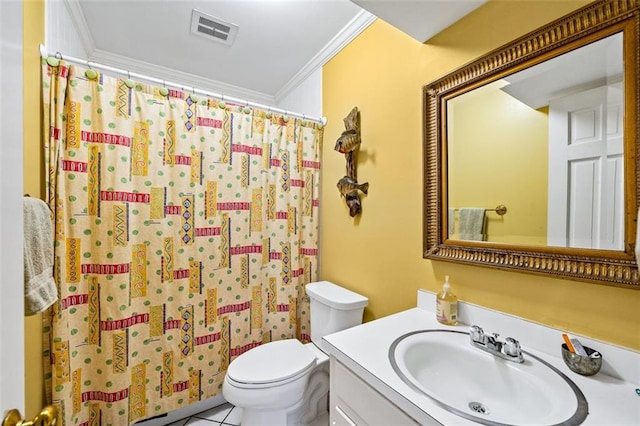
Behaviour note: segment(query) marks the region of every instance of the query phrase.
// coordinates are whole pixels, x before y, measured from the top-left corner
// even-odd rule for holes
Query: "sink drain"
[[[490,413],[489,409],[484,405],[483,404],[478,402],[473,401],[468,404],[468,405],[471,410],[477,413],[487,415]]]

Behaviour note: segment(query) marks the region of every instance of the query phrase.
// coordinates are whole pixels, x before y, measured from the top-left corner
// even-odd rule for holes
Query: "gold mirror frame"
[[[424,114],[424,254],[424,258],[493,267],[508,270],[550,275],[558,277],[640,289],[640,277],[634,252],[639,194],[640,162],[636,161],[639,155],[640,127],[640,101],[638,75],[640,68],[640,0],[601,0],[588,5],[539,29],[485,55],[423,88]],[[624,77],[625,91],[624,141],[625,193],[625,251],[528,246],[453,240],[447,239],[447,153],[446,100],[480,86],[617,32],[623,32]]]

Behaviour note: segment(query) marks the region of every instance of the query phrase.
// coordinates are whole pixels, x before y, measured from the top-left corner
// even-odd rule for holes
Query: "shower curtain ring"
[[[63,59],[61,54],[58,50],[58,52],[56,52],[54,56],[48,56],[46,60],[47,64],[52,67],[56,67],[59,65],[59,61]]]
[[[90,80],[94,80],[98,77],[98,73],[94,70],[91,67],[90,60],[89,62],[87,59],[86,64],[89,68],[89,69],[85,71],[85,77]]]
[[[125,85],[130,89],[131,89],[134,87],[135,83],[131,78],[129,69],[128,71],[127,69],[127,77],[128,77],[124,82]]]
[[[168,95],[169,92],[167,88],[166,87],[166,80],[163,80],[163,88],[162,86],[159,90],[159,94],[164,97]]]
[[[193,103],[197,103],[199,99],[199,98],[195,93],[196,88],[192,86],[192,94],[191,92],[190,97]]]
[[[225,109],[226,108],[226,104],[224,100],[224,94],[221,95],[221,100],[218,105],[221,109]]]

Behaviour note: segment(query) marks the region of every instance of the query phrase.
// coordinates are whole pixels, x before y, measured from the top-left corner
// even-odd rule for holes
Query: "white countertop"
[[[426,396],[414,391],[395,373],[389,360],[389,349],[394,340],[409,332],[428,329],[448,329],[468,331],[469,325],[447,326],[438,323],[433,312],[418,307],[386,317],[325,337],[324,348],[334,357],[357,374],[380,393],[422,424],[434,424],[433,420],[445,425],[460,424],[478,424],[448,412]],[[613,360],[614,365],[606,365],[608,370],[630,376],[623,379],[605,374],[602,369],[600,373],[589,377],[576,374],[566,366],[560,356],[559,347],[562,342],[559,331],[521,320],[524,324],[511,324],[511,328],[523,328],[530,332],[525,335],[508,332],[520,340],[523,350],[543,359],[569,377],[580,389],[586,397],[590,411],[583,425],[640,425],[640,396],[636,394],[636,388],[640,388],[640,377],[637,373],[640,366],[640,354],[632,351],[589,340],[591,346],[603,353],[603,360]],[[520,321],[516,318],[475,307],[461,307],[460,314],[462,321],[474,316],[473,311],[484,311],[479,316],[498,315],[489,322],[503,325],[507,322]],[[551,339],[553,348],[557,349],[557,356],[543,346],[539,350],[531,346],[534,342],[551,333],[549,330],[556,331]],[[478,323],[488,334],[498,330],[488,326],[485,321]],[[528,344],[527,335],[535,335]],[[429,299],[428,294],[418,295]],[[615,365],[616,361],[625,365]]]

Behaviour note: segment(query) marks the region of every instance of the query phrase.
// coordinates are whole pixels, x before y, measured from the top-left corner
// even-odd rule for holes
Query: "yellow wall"
[[[333,281],[369,297],[370,303],[365,312],[366,321],[416,306],[416,289],[439,290],[445,274],[450,275],[453,289],[462,300],[502,311],[555,327],[635,349],[640,349],[640,322],[636,316],[640,303],[640,291],[472,266],[422,259],[422,86],[473,60],[479,56],[580,7],[588,2],[581,1],[491,1],[423,45],[382,21],[377,21],[326,64],[323,70],[323,113],[329,120],[324,137],[321,197],[321,278]],[[361,110],[362,144],[358,159],[358,181],[370,183],[369,195],[363,197],[361,217],[352,219],[335,186],[346,170],[344,156],[333,150],[334,142],[344,129],[342,120],[355,105]]]
[[[24,191],[34,197],[44,198],[43,156],[41,147],[40,104],[40,65],[39,44],[44,43],[44,0],[30,0],[23,3],[23,65],[24,101],[23,116],[24,148],[24,170],[23,177]],[[25,418],[32,418],[44,407],[44,387],[42,354],[43,350],[42,339],[42,316],[38,314],[25,318]]]
[[[507,83],[500,80],[448,101],[447,133],[448,141],[448,202],[451,207],[469,207],[494,208],[501,203],[509,209],[504,217],[487,210],[485,217],[486,241],[503,243],[545,245],[547,241],[548,143],[548,114],[533,109],[499,89]],[[456,232],[458,232],[458,212],[455,216]],[[455,233],[449,238],[458,239]],[[478,176],[489,176],[480,180]]]

